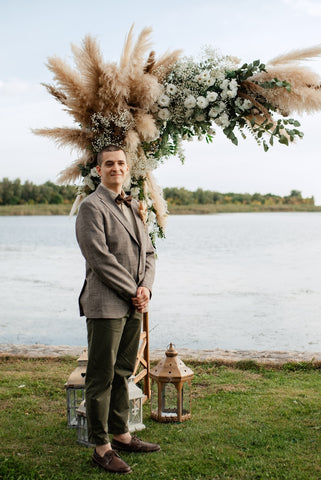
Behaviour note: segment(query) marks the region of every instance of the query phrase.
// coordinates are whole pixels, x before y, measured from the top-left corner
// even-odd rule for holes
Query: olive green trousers
[[[131,308],[125,317],[113,319],[87,319],[88,349],[88,360],[85,383],[86,393],[86,407],[88,431],[88,438],[91,443],[97,445],[107,444],[110,440],[109,434],[120,434],[128,432],[129,403],[128,388],[128,379],[132,374],[135,366],[141,330],[142,314]]]

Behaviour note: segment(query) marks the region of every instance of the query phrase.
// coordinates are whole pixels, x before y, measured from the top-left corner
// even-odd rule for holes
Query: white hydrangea
[[[184,102],[184,106],[188,109],[190,109],[194,108],[196,104],[196,100],[194,96],[193,95],[189,95],[185,100]]]
[[[162,120],[168,120],[170,117],[170,112],[167,108],[163,108],[158,111],[158,118],[160,118]]]
[[[197,96],[196,102],[197,106],[202,109],[206,108],[207,107],[209,103],[208,99],[203,96],[199,96],[198,98]]]
[[[166,92],[171,95],[173,95],[177,92],[178,88],[173,84],[168,84],[166,88]]]
[[[163,94],[158,98],[158,104],[162,107],[167,107],[170,103],[170,99],[167,95]]]

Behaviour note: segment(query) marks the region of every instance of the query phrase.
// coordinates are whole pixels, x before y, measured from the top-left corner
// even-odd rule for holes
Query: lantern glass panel
[[[172,383],[167,383],[162,386],[161,395],[161,415],[165,417],[170,417],[177,416],[177,390],[174,384]]]
[[[182,413],[183,415],[191,413],[190,412],[190,406],[191,390],[191,386],[189,382],[185,382],[182,389]]]
[[[129,423],[134,424],[141,423],[142,421],[142,417],[141,412],[142,408],[141,404],[141,400],[140,398],[138,399],[134,399],[130,400],[130,402]]]
[[[152,378],[151,391],[151,411],[152,413],[157,414],[158,410],[158,383],[153,379]]]

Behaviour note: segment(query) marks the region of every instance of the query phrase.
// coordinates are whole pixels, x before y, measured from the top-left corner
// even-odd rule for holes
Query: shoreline
[[[273,212],[277,213],[284,212],[321,212],[321,205],[289,204],[273,204],[269,205],[237,204],[229,203],[231,204],[200,204],[178,205],[168,205],[169,215],[204,215],[224,213],[269,213]],[[35,204],[31,205],[27,204],[21,205],[0,205],[0,216],[49,216],[53,215],[64,216],[69,216],[72,204]]]
[[[179,356],[184,360],[207,362],[214,361],[229,364],[244,361],[250,361],[265,365],[273,365],[277,366],[289,363],[295,363],[306,362],[317,363],[321,362],[321,352],[280,351],[270,351],[266,350],[262,351],[250,350],[232,350],[216,349],[196,350],[184,348],[177,348]],[[0,358],[13,357],[36,358],[58,358],[64,356],[72,356],[79,357],[86,347],[85,346],[49,345],[42,344],[28,345],[0,344]],[[150,361],[157,361],[163,358],[166,350],[160,349],[155,349],[150,352]]]

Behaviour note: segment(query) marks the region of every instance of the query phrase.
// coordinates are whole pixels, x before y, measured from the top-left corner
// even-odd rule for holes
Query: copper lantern
[[[191,418],[191,381],[194,375],[193,371],[189,368],[180,360],[176,351],[171,342],[166,352],[164,357],[150,372],[150,377],[152,381],[151,390],[151,417],[160,422],[181,422]]]

